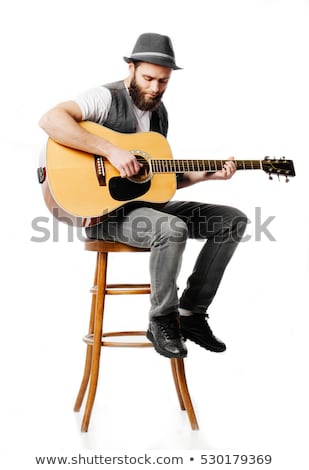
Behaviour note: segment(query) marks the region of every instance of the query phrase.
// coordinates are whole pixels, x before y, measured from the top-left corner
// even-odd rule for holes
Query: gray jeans
[[[245,230],[247,222],[246,216],[240,210],[227,206],[206,204],[194,202],[171,201],[158,210],[150,207],[140,207],[110,216],[100,224],[86,229],[86,233],[89,238],[117,241],[138,247],[145,247],[150,248],[150,264],[151,300],[150,318],[164,315],[176,311],[179,307],[187,309],[195,313],[205,314],[215,295],[225,270]],[[178,300],[176,281],[180,270],[184,249],[188,238],[201,239],[206,240],[199,254],[192,273],[188,279],[186,288]]]

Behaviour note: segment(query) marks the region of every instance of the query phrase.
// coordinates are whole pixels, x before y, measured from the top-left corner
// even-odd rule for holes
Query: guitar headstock
[[[270,179],[272,179],[272,173],[278,176],[282,175],[286,177],[286,181],[288,181],[288,176],[294,177],[296,175],[293,162],[292,160],[287,160],[283,157],[279,159],[267,157],[262,161],[262,169],[268,174]]]

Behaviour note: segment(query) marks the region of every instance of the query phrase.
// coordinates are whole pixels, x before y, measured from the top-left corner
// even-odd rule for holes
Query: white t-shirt
[[[74,100],[80,107],[82,115],[82,120],[87,121],[92,121],[97,123],[103,125],[108,115],[112,101],[112,96],[110,90],[102,85],[98,87],[92,88],[78,95]],[[150,130],[150,125],[151,111],[143,111],[138,108],[132,103],[137,122],[137,132],[145,132]]]

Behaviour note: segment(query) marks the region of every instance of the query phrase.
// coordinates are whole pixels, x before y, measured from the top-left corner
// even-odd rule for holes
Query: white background
[[[179,455],[187,449],[194,455],[214,451],[273,454],[275,462],[271,468],[307,468],[305,446],[308,429],[308,300],[308,241],[307,178],[309,106],[308,82],[309,0],[221,0],[161,1],[45,0],[11,1],[1,5],[0,25],[1,45],[1,210],[2,272],[0,446],[6,454],[6,468],[18,468],[26,458],[34,469],[34,455],[73,455],[91,450],[120,455],[126,448],[132,455],[155,449]],[[45,138],[37,123],[43,113],[58,102],[72,98],[81,90],[126,77],[127,65],[121,57],[130,53],[138,35],[148,31],[168,34],[173,40],[177,63],[185,69],[174,73],[165,97],[170,119],[169,141],[175,157],[261,159],[267,156],[285,157],[294,161],[297,176],[288,183],[269,180],[264,172],[238,172],[231,181],[205,183],[182,191],[177,197],[234,205],[245,211],[251,221],[247,231],[248,241],[241,244],[227,271],[210,313],[212,330],[229,346],[225,354],[215,355],[190,343],[186,362],[189,385],[201,429],[197,432],[191,432],[185,413],[179,410],[168,362],[151,350],[104,350],[100,381],[89,432],[80,434],[81,414],[74,414],[72,410],[83,367],[85,347],[80,339],[87,329],[94,258],[84,251],[76,233],[69,242],[66,226],[55,227],[43,202],[36,176],[38,155]],[[112,326],[147,328],[148,299],[108,299],[111,314],[107,321]],[[147,255],[112,258],[111,280],[128,270],[129,279],[147,280]],[[179,282],[182,288],[201,245],[189,241]],[[32,221],[38,217],[49,217],[44,224],[51,238],[43,244],[30,239],[43,236],[32,228]],[[256,208],[260,208],[262,221],[274,216],[268,228],[276,242],[257,232]]]

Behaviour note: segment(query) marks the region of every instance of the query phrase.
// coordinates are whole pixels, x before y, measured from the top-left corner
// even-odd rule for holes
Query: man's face
[[[135,105],[140,109],[146,111],[154,111],[159,105],[168,83],[172,70],[171,68],[144,62],[141,62],[137,64],[131,63],[130,68],[131,80],[129,88],[130,94]]]

